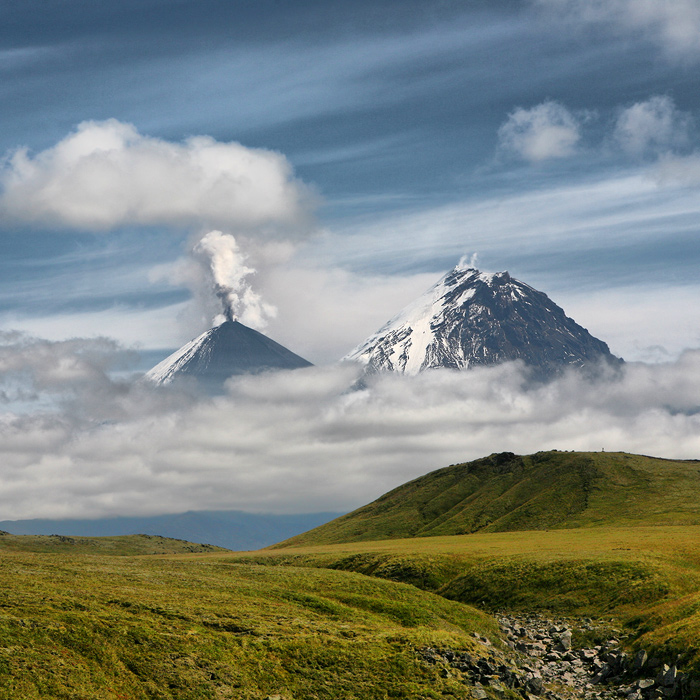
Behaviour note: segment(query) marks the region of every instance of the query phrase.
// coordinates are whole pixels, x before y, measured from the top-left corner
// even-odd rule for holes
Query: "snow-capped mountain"
[[[312,366],[309,362],[263,334],[236,321],[229,320],[204,333],[188,343],[147,372],[144,379],[160,385],[168,384],[180,378],[190,377],[196,379],[200,386],[210,393],[220,392],[226,379],[234,375],[254,373],[275,369],[293,369]]]
[[[342,359],[367,365],[368,371],[394,371],[414,375],[425,369],[441,367],[460,369],[521,359],[540,376],[555,374],[566,366],[592,366],[604,359],[616,364],[621,361],[611,354],[607,345],[593,336],[569,317],[543,293],[511,277],[508,272],[484,273],[472,268],[458,265],[425,293]]]

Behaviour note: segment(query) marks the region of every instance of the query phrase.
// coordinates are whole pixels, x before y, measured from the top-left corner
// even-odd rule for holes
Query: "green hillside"
[[[70,537],[59,535],[14,535],[0,530],[0,552],[24,552],[70,554],[85,554],[122,556],[141,555],[226,552],[226,549],[212,545],[194,543],[182,540],[144,534],[136,535],[105,537]]]
[[[276,547],[324,544],[397,538],[454,535],[478,532],[494,532],[601,526],[670,525],[700,524],[700,460],[670,460],[623,453],[591,453],[548,451],[526,456],[502,453],[437,470],[392,490],[372,503],[320,527],[286,541]]]

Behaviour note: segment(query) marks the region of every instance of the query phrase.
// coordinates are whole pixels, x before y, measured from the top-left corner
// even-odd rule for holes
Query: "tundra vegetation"
[[[235,553],[157,538],[28,538],[0,535],[0,698],[285,698],[470,698],[473,677],[453,668],[456,659],[515,653],[506,645],[520,622],[503,632],[495,615],[517,621],[535,614],[573,628],[573,648],[601,644],[615,627],[630,658],[639,650],[681,669],[689,677],[700,678],[700,526],[697,478],[700,463],[659,460],[630,455],[552,452],[524,457],[497,455],[466,465],[455,465],[407,484],[357,512],[266,551]],[[372,536],[365,540],[356,519],[363,519]],[[469,534],[445,533],[450,523]],[[523,697],[509,688],[499,697]]]

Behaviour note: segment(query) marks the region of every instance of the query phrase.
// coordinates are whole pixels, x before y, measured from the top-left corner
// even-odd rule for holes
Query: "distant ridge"
[[[427,369],[438,368],[464,369],[522,359],[538,375],[544,377],[556,374],[566,367],[593,367],[603,361],[615,365],[622,362],[610,352],[608,346],[570,318],[545,294],[511,277],[508,272],[484,273],[471,267],[458,265],[426,292],[353,350],[343,359],[365,365],[370,372],[387,371],[415,374]]]
[[[98,519],[66,520],[37,519],[0,522],[0,528],[16,535],[58,535],[72,537],[113,537],[141,534],[206,543],[237,551],[260,549],[336,518],[340,513],[322,513],[279,515],[246,513],[241,511],[190,511],[185,513],[150,516],[117,517]]]
[[[522,456],[507,452],[440,469],[400,486],[367,505],[311,531],[290,539],[278,546],[313,545],[386,539],[466,534],[470,533],[608,526],[663,525],[683,525],[700,524],[700,462],[696,460],[670,460],[623,453],[551,451]]]
[[[293,369],[313,366],[309,362],[263,334],[234,320],[228,320],[220,325],[212,328],[188,343],[147,372],[144,379],[158,385],[165,385],[184,378],[196,380],[202,388],[211,393],[222,392],[225,380],[234,375],[257,373],[268,370]]]

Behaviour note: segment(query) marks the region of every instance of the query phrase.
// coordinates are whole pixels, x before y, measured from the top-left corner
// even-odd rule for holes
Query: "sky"
[[[278,513],[350,509],[427,470],[506,449],[621,449],[673,457],[699,456],[700,316],[698,270],[700,262],[700,0],[442,0],[438,1],[126,0],[118,4],[80,0],[29,0],[0,4],[0,428],[4,434],[0,489],[2,517],[94,517],[229,507]],[[467,255],[484,271],[504,271],[546,293],[629,364],[618,384],[591,387],[568,375],[547,387],[532,385],[523,367],[415,378],[380,378],[364,392],[347,393],[355,378],[336,362]],[[171,392],[154,394],[134,380],[138,374],[222,318],[222,298],[246,322],[318,365],[297,375],[237,380],[214,402]]]

